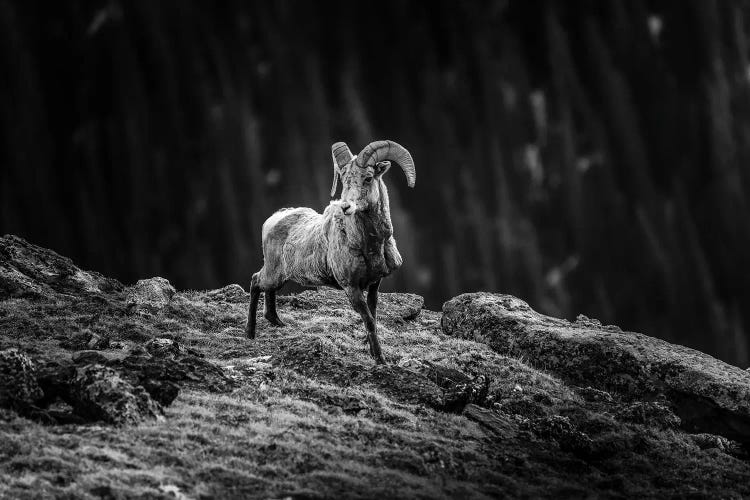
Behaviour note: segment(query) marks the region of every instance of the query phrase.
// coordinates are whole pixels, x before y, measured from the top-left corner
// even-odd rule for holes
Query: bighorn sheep
[[[382,178],[393,161],[404,170],[409,188],[414,186],[416,176],[414,163],[410,154],[404,147],[391,140],[371,142],[357,156],[353,156],[344,142],[333,143],[332,152],[334,173],[331,197],[335,195],[339,176],[343,186],[340,200],[332,201],[322,215],[309,208],[289,208],[279,210],[266,220],[262,228],[263,267],[252,276],[250,304],[246,331],[249,338],[254,338],[257,306],[261,290],[265,293],[265,316],[273,325],[284,326],[276,311],[276,291],[286,282],[290,280],[305,286],[330,286],[344,290],[353,308],[361,315],[366,329],[370,352],[378,364],[385,362],[377,336],[376,313],[379,286],[381,279],[400,267],[402,263],[393,234],[387,190]],[[364,290],[368,293],[365,301]]]

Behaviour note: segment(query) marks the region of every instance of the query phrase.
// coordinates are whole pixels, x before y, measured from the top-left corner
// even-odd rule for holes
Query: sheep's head
[[[345,204],[344,213],[351,216],[356,210],[365,211],[376,205],[380,200],[381,193],[380,182],[383,176],[389,169],[392,162],[400,166],[406,175],[408,187],[414,187],[416,175],[413,160],[409,152],[402,146],[392,141],[385,140],[372,142],[363,149],[358,156],[353,156],[345,143],[339,142],[332,145],[332,151],[334,174],[331,196],[335,195],[338,178],[342,181],[342,188],[341,201]]]

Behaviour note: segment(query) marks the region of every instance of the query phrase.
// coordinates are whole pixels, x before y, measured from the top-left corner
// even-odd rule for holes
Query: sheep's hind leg
[[[265,312],[264,316],[272,325],[280,327],[286,326],[279,317],[277,313],[276,306],[276,289],[265,290]]]
[[[347,287],[345,290],[352,306],[358,312],[362,318],[367,332],[367,337],[369,344],[371,356],[374,358],[377,364],[386,364],[377,335],[375,318],[371,313],[370,308],[365,299],[363,291],[355,287]]]
[[[261,290],[259,284],[259,272],[252,275],[251,284],[251,298],[248,311],[248,317],[246,327],[246,336],[251,339],[255,338],[256,322],[256,315],[258,302]]]

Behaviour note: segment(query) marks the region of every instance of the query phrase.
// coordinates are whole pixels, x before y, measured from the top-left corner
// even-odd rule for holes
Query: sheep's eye
[[[366,177],[364,180],[365,183],[369,183],[372,182],[373,178],[374,177]]]

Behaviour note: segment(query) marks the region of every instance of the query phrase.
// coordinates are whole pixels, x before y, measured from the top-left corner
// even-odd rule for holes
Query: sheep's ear
[[[382,162],[377,162],[374,167],[374,175],[377,176],[381,176],[387,172],[391,166],[391,162],[389,161],[380,161]]]

